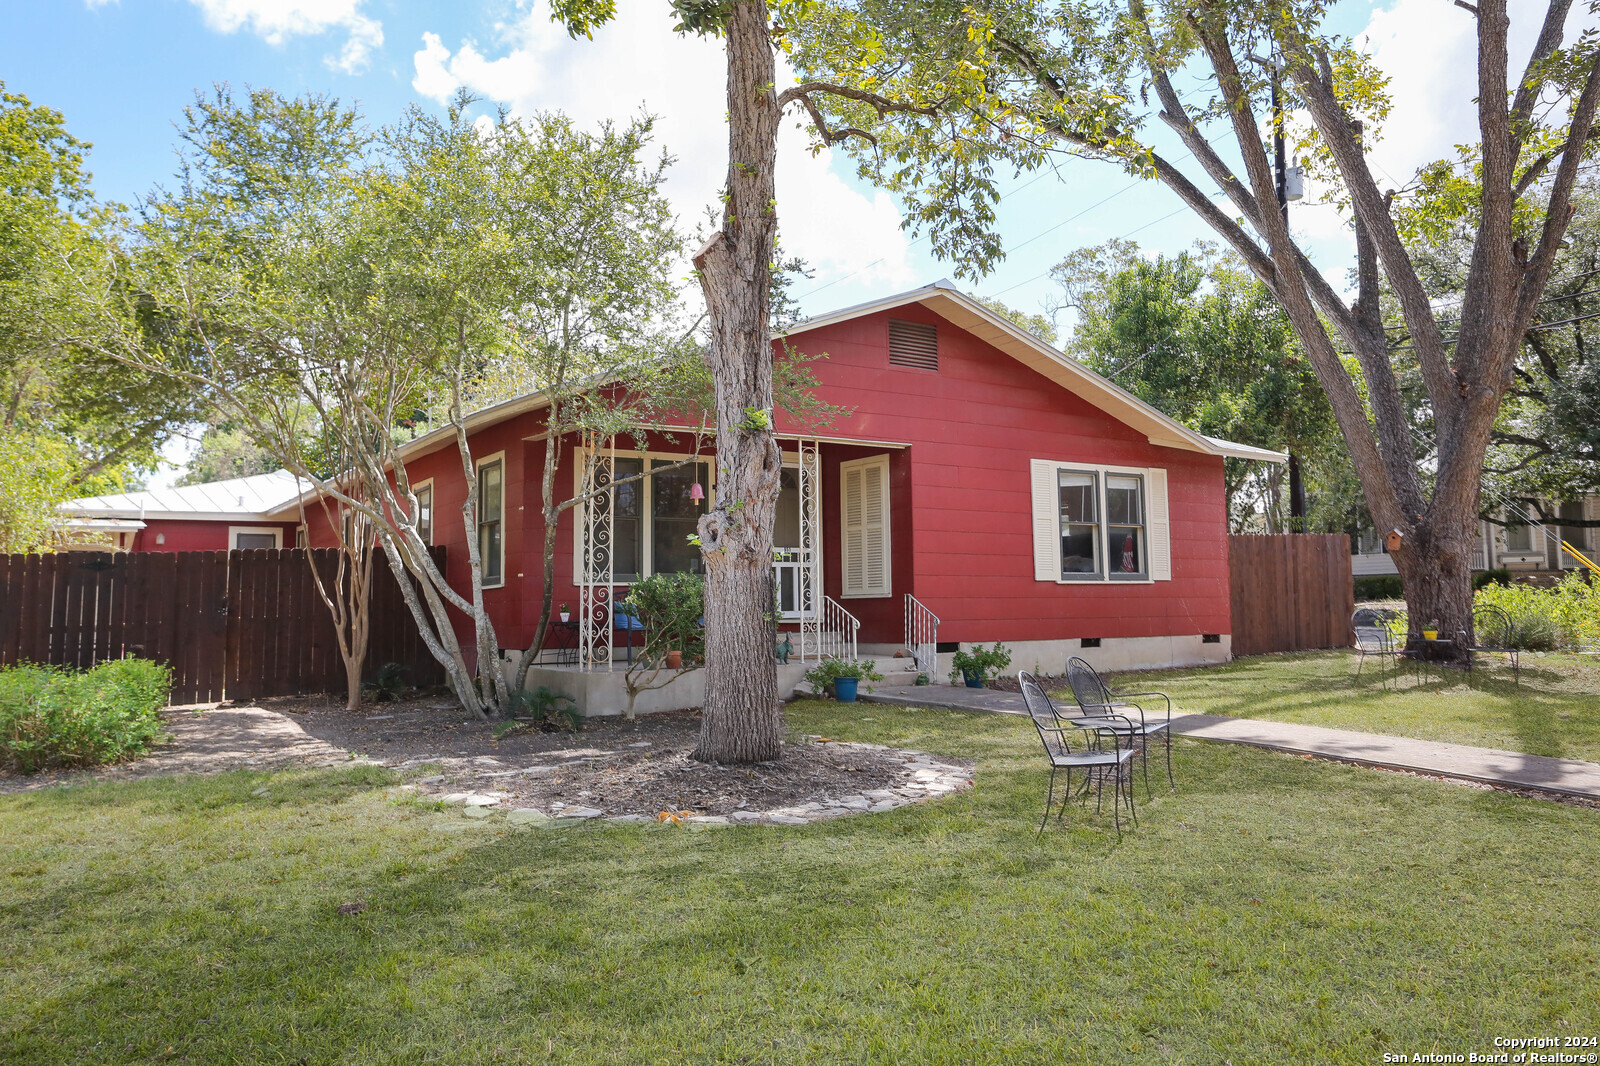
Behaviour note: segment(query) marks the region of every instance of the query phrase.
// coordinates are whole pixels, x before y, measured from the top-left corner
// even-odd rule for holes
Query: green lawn
[[[249,1063],[538,1062],[680,1063],[1376,1062],[1385,1051],[1489,1052],[1494,1036],[1600,1035],[1600,985],[1592,872],[1600,863],[1600,815],[1594,811],[1242,748],[1180,740],[1175,753],[1181,791],[1141,806],[1142,825],[1117,846],[1109,824],[1077,810],[1034,840],[1044,782],[1034,733],[1025,719],[811,703],[790,708],[794,730],[901,744],[978,760],[976,789],[940,802],[796,829],[602,826],[520,830],[405,801],[388,772],[366,769],[110,783],[0,798],[0,1061],[33,1064],[123,1062]],[[338,904],[360,898],[370,909],[356,918],[338,917]]]
[[[1489,673],[1479,670],[1470,677],[1452,669],[1443,681],[1437,668],[1421,683],[1406,665],[1379,678],[1374,661],[1369,659],[1358,681],[1354,651],[1251,656],[1219,667],[1116,675],[1107,683],[1122,690],[1159,689],[1171,695],[1175,709],[1248,718],[1260,718],[1513,750],[1540,755],[1600,761],[1600,660],[1592,655],[1523,653],[1520,685],[1514,683],[1510,667],[1497,655]]]

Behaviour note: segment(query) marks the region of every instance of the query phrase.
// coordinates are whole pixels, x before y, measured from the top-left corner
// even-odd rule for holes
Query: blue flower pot
[[[984,680],[981,673],[976,673],[966,670],[962,670],[963,675],[966,687],[973,688],[984,688]]]
[[[842,677],[834,679],[833,684],[836,699],[840,702],[857,702],[859,679]]]

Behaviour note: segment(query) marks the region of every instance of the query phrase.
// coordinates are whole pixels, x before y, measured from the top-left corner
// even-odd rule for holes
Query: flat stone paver
[[[1503,750],[1257,719],[1241,719],[1199,714],[1174,715],[1172,729],[1177,734],[1227,743],[1235,743],[1365,765],[1457,777],[1497,785],[1534,789],[1600,801],[1600,764]]]
[[[1026,716],[1027,712],[1021,694],[989,689],[976,689],[963,686],[933,685],[874,685],[871,694],[863,691],[857,696],[859,702],[968,711],[983,713],[999,713]]]
[[[1225,743],[1234,743],[1388,769],[1401,770],[1472,780],[1499,786],[1539,790],[1600,801],[1600,764],[1464,745],[1258,719],[1242,719],[1211,715],[1174,713],[1172,729],[1176,734]],[[875,692],[859,696],[863,702],[1027,716],[1021,694],[988,689],[935,685],[931,686],[875,686]]]

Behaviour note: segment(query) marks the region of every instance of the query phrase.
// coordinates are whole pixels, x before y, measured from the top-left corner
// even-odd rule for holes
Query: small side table
[[[575,665],[578,660],[578,624],[576,620],[563,621],[552,619],[548,627],[545,642],[539,656],[540,662],[549,662],[546,654],[554,652],[554,665]]]
[[[1432,639],[1419,636],[1415,638],[1416,647],[1412,659],[1417,668],[1417,675],[1420,679],[1425,681],[1427,677],[1427,663],[1436,660],[1437,656],[1435,653],[1449,648],[1455,643],[1452,639],[1439,637]],[[1441,682],[1444,678],[1443,669],[1441,666]]]

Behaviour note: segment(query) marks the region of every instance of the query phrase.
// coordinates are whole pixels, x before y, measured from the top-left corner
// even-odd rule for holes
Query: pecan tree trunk
[[[780,106],[773,85],[775,74],[766,3],[760,1],[735,3],[726,26],[729,163],[722,228],[694,257],[709,312],[711,337],[708,354],[717,396],[717,505],[700,519],[699,530],[706,569],[705,653],[706,695],[696,759],[732,763],[772,760],[780,754],[782,728],[774,653],[775,617],[772,578],[773,525],[781,475],[781,454],[772,430],[773,360],[769,336],[770,273],[776,228],[774,175]]]

